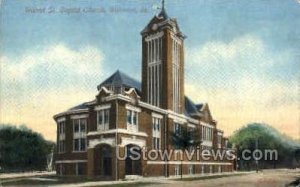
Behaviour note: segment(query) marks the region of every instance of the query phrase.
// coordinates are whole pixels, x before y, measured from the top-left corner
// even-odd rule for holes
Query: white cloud
[[[231,132],[235,129],[247,123],[255,121],[269,123],[279,129],[284,125],[295,129],[299,123],[298,106],[299,102],[298,97],[298,88],[297,79],[288,80],[282,81],[272,73],[273,69],[283,65],[287,66],[291,57],[287,51],[276,53],[272,53],[260,38],[250,35],[246,35],[227,43],[216,41],[212,41],[205,44],[201,47],[192,48],[187,50],[186,87],[186,94],[197,102],[208,102],[211,107],[212,113],[221,125],[220,127]],[[289,135],[296,136],[293,132],[288,132],[288,127],[282,131],[291,134]]]
[[[203,46],[190,49],[187,49],[186,62],[187,68],[187,80],[191,74],[201,79],[208,84],[215,84],[215,86],[229,85],[235,87],[236,81],[244,77],[250,78],[260,76],[264,76],[266,69],[272,67],[275,63],[274,59],[267,49],[263,42],[259,38],[249,35],[247,35],[236,39],[228,43],[217,41],[206,42]],[[198,69],[197,73],[189,70],[193,70]]]
[[[58,94],[63,90],[73,90],[73,93],[88,90],[96,90],[96,85],[102,81],[104,72],[103,65],[102,67],[104,56],[98,48],[91,46],[82,47],[76,50],[69,48],[63,44],[58,44],[43,48],[43,49],[27,51],[23,55],[14,57],[2,56],[0,57],[1,65],[1,98],[2,100],[1,105],[3,105],[4,101],[9,101],[13,99],[12,103],[19,104],[24,104],[28,96],[34,96],[44,91],[55,90]]]
[[[281,65],[288,62],[289,57],[287,51],[277,54],[272,54],[267,48],[262,40],[254,36],[246,35],[227,43],[216,41],[206,43],[200,48],[191,49],[187,56],[188,71],[192,69],[191,74],[195,72],[194,76],[187,73],[186,79],[187,79],[186,89],[197,101],[218,100],[222,100],[226,99],[231,101],[231,103],[238,103],[242,107],[246,102],[249,106],[250,102],[255,106],[280,106],[282,103],[289,104],[297,99],[297,81],[291,80],[287,82],[279,81],[269,73],[270,69],[279,64]],[[193,71],[198,68],[198,71]]]
[[[49,81],[54,80],[73,78],[72,76],[76,75],[81,76],[90,76],[101,75],[102,68],[102,64],[104,56],[100,50],[94,47],[90,46],[83,47],[76,50],[68,48],[66,45],[62,44],[55,45],[49,46],[39,50],[31,51],[27,52],[19,57],[13,57],[1,56],[1,67],[2,79],[9,81],[28,81],[28,79],[39,76]]]
[[[1,105],[0,118],[1,119],[0,123],[25,124],[30,128],[31,128],[35,131],[42,133],[46,138],[55,141],[56,134],[56,125],[53,116],[70,108],[85,102],[93,100],[97,94],[97,90],[88,90],[72,88],[58,90],[54,89],[40,90],[33,93],[29,96],[21,93],[23,99],[22,100],[11,97],[6,98],[1,100]]]
[[[265,46],[263,42],[258,38],[250,35],[246,35],[239,38],[233,39],[230,43],[226,43],[218,41],[212,41],[207,43],[200,47],[189,50],[187,54],[188,58],[193,65],[199,64],[197,65],[217,65],[223,63],[233,63],[238,64],[242,63],[239,61],[233,61],[237,59],[263,58],[265,51]],[[262,64],[266,64],[266,62],[262,62]]]
[[[0,56],[1,68],[0,103],[1,107],[0,114],[0,123],[26,124],[31,128],[45,135],[46,138],[55,140],[55,124],[53,120],[53,115],[63,111],[75,105],[94,99],[97,92],[96,86],[103,80],[104,71],[103,64],[104,56],[98,48],[91,46],[87,46],[76,49],[72,49],[63,44],[57,44],[37,50],[26,51],[23,55],[13,57],[5,55]]]

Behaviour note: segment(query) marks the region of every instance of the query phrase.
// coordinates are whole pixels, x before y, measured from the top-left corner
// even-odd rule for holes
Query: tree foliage
[[[200,145],[201,143],[201,139],[200,135],[197,130],[191,131],[190,131],[186,128],[181,128],[179,133],[173,132],[171,132],[172,144],[176,148],[182,150],[187,150],[191,147],[196,147]]]
[[[291,164],[289,161],[294,159],[296,154],[295,153],[299,146],[296,142],[289,137],[280,133],[276,129],[266,124],[256,123],[252,123],[236,131],[230,138],[230,142],[236,146],[237,150],[238,158],[240,158],[239,165],[241,169],[253,169],[254,165],[254,159],[247,161],[242,158],[242,151],[247,149],[253,152],[256,148],[263,151],[268,149],[271,150],[277,150],[278,154],[278,160],[260,160],[260,168],[264,168],[280,166],[285,167]],[[255,146],[257,141],[257,147]]]
[[[194,148],[195,148],[201,145],[202,142],[201,139],[199,132],[199,130],[194,129],[193,131],[189,131],[188,128],[180,128],[180,132],[171,132],[171,142],[173,146],[177,149],[181,150],[183,152],[186,150],[188,150],[193,147]],[[180,168],[181,178],[182,178],[183,173],[183,169],[182,159],[181,161],[181,170]]]
[[[10,125],[3,125],[3,123],[0,127],[0,166],[2,171],[14,171],[37,170],[45,170],[47,163],[47,155],[50,154],[54,144],[53,142],[47,141],[39,134],[35,132],[23,125],[23,126],[18,127]]]

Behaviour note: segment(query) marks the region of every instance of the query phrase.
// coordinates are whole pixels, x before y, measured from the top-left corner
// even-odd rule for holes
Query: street
[[[300,178],[300,170],[296,169],[292,170],[288,169],[280,169],[276,170],[265,170],[258,173],[252,172],[246,172],[224,173],[220,175],[218,174],[184,177],[182,181],[178,178],[168,178],[158,177],[140,178],[136,180],[116,181],[80,181],[83,179],[76,180],[73,178],[61,178],[56,176],[52,173],[35,173],[13,174],[4,174],[0,175],[0,185],[7,186],[55,186],[68,187],[66,186],[75,187],[96,187],[100,186],[111,187],[137,187],[139,186],[156,187],[215,187],[219,186],[224,187],[283,187]]]
[[[186,181],[178,181],[166,184],[159,184],[151,185],[149,186],[162,187],[178,187],[182,186],[189,187],[214,187],[218,186],[227,187],[283,187],[295,180],[298,177],[300,177],[300,170],[291,170],[283,169],[281,170],[266,170],[262,172],[249,174],[240,176],[235,176],[213,179],[202,180]]]

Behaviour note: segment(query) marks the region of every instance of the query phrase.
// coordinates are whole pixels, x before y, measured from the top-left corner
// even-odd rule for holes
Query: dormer
[[[100,92],[100,89],[104,87],[112,94],[125,94],[125,92],[130,90],[132,88],[139,94],[140,87],[140,83],[134,79],[128,76],[122,72],[118,70],[117,71],[104,81],[97,87]]]

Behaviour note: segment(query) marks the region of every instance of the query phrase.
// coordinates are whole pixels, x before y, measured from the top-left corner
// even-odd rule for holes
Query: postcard
[[[300,0],[294,0],[225,0],[24,0],[0,0],[0,165],[0,186],[186,186],[300,186],[300,181],[300,87]]]

